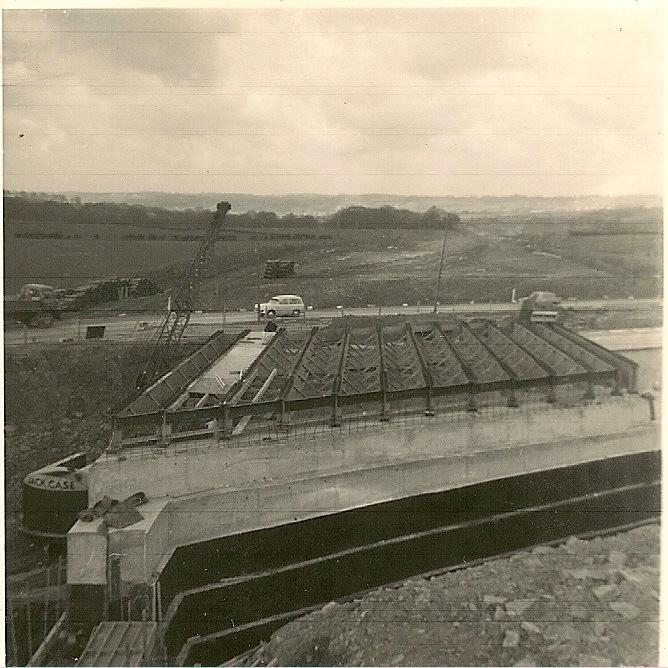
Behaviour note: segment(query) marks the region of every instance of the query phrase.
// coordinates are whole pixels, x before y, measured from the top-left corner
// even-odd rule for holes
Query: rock
[[[534,602],[534,599],[522,599],[518,600],[510,601],[505,604],[505,609],[509,616],[516,616],[522,614],[532,606]]]
[[[592,631],[594,632],[595,636],[599,637],[604,635],[606,628],[605,623],[603,622],[597,621],[592,623]]]
[[[623,569],[619,571],[623,578],[635,584],[643,590],[650,589],[658,584],[658,578],[644,571],[638,570]]]
[[[618,550],[612,550],[608,555],[608,562],[618,567],[618,568],[622,568],[626,561],[626,554]]]
[[[575,621],[587,621],[589,618],[589,611],[582,607],[575,607],[571,609],[571,619]]]
[[[579,634],[572,624],[563,622],[556,622],[548,625],[543,631],[543,636],[547,641],[561,645],[579,640],[580,636]]]
[[[537,634],[541,632],[539,627],[534,624],[534,623],[526,621],[525,621],[521,623],[521,628],[527,632],[530,633],[535,633]]]
[[[634,605],[624,601],[609,602],[609,607],[616,612],[628,620],[634,619],[640,614],[640,610]]]
[[[519,632],[512,630],[507,630],[504,635],[502,646],[505,647],[517,647],[519,643],[520,637]]]
[[[559,643],[552,643],[546,647],[546,651],[548,652],[552,652],[563,651],[564,647],[564,645]]]
[[[614,578],[614,572],[606,568],[582,568],[571,572],[570,575],[576,579],[586,579],[608,581]]]
[[[503,604],[507,601],[507,598],[498,596],[490,595],[484,595],[483,600],[484,604],[490,604],[494,605]]]
[[[524,567],[528,569],[535,569],[541,567],[543,562],[541,560],[540,556],[533,555],[528,557],[524,561]]]
[[[538,546],[532,549],[532,554],[540,555],[541,554],[550,554],[553,552],[553,548],[545,546]]]
[[[598,600],[602,600],[607,598],[611,598],[617,594],[617,587],[614,585],[607,584],[609,585],[602,585],[594,588],[593,591],[594,595]]]
[[[582,548],[587,546],[587,542],[580,539],[574,536],[571,536],[566,543],[562,545],[562,550],[569,554],[576,554],[582,550]]]
[[[582,667],[604,667],[611,666],[612,664],[610,659],[596,655],[590,654],[582,655],[578,660],[578,665]]]
[[[322,613],[323,612],[328,611],[334,609],[338,607],[338,603],[335,601],[331,601],[321,608]]]

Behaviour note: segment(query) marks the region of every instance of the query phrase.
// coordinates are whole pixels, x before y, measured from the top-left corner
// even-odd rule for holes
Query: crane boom
[[[174,349],[178,345],[187,326],[198,297],[208,254],[217,239],[223,219],[232,206],[227,202],[219,202],[214,213],[212,222],[189,267],[184,280],[171,300],[169,310],[163,321],[159,332],[143,370],[138,379],[136,390],[142,390],[154,382],[159,374],[169,368]]]

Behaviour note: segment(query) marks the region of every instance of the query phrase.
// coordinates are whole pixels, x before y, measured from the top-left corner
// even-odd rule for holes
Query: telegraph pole
[[[439,300],[442,275],[444,260],[445,251],[446,245],[446,232],[444,232],[443,242],[441,252],[439,269],[434,300],[433,312],[437,313],[438,306]]]

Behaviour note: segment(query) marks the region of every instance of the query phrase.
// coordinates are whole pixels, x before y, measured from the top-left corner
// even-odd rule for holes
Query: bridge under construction
[[[146,389],[114,418],[113,436],[108,451],[84,469],[90,506],[103,499],[135,499],[139,505],[111,519],[104,511],[77,522],[67,534],[71,624],[107,623],[96,629],[79,665],[101,665],[114,652],[141,662],[220,663],[248,649],[281,624],[319,604],[398,579],[576,533],[601,531],[654,518],[658,510],[658,433],[646,399],[637,393],[638,364],[557,324],[515,319],[346,319],[323,328],[296,331],[220,333]],[[147,632],[160,659],[144,656]],[[133,647],[113,646],[121,638],[136,638]]]

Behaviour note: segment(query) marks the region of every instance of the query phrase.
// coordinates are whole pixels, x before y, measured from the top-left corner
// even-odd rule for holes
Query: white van
[[[264,317],[270,314],[277,316],[289,316],[298,317],[306,313],[304,303],[301,297],[296,295],[278,295],[273,297],[266,303],[256,304],[256,310],[259,311],[259,316]]]

